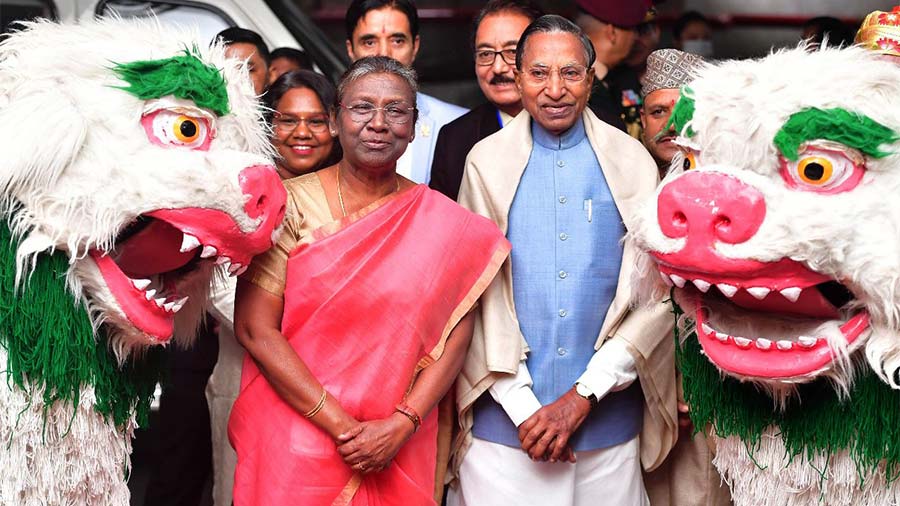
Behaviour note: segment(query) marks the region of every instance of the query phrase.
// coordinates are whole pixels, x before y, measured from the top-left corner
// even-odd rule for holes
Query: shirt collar
[[[532,120],[532,135],[535,143],[545,148],[553,150],[560,150],[572,148],[582,141],[586,136],[583,119],[580,115],[572,127],[558,136],[553,134],[546,130],[540,125],[536,121]]]

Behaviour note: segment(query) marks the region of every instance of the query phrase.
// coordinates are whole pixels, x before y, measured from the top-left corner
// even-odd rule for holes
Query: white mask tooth
[[[703,280],[697,279],[692,281],[694,285],[695,285],[697,289],[704,293],[708,291],[711,286],[712,285],[708,282]]]
[[[802,293],[802,289],[798,287],[791,287],[783,289],[778,292],[787,299],[792,302],[796,302],[801,294]]]
[[[216,248],[212,246],[206,245],[204,245],[201,254],[201,258],[210,258],[216,256],[218,252]]]
[[[723,283],[716,284],[716,286],[722,294],[723,293],[726,297],[730,298],[734,296],[738,290],[736,286],[731,285]]]
[[[135,279],[137,280],[132,280],[132,284],[139,290],[143,290],[147,288],[151,283],[152,282],[148,279]]]
[[[776,344],[778,349],[783,350],[785,351],[790,350],[793,348],[793,344],[791,341],[785,340],[779,340]]]
[[[769,340],[764,338],[760,338],[755,341],[756,347],[762,350],[769,350],[771,347],[772,343],[773,342]]]
[[[202,245],[201,244],[198,238],[192,235],[184,233],[183,235],[183,239],[181,247],[179,252],[187,252],[197,248]]]
[[[685,284],[686,280],[678,275],[673,274],[669,276],[671,280],[678,288],[683,288]]]
[[[172,309],[172,312],[178,312],[184,306],[188,299],[187,295],[181,299],[175,302],[175,304]]]
[[[809,348],[813,347],[817,343],[818,339],[814,337],[806,336],[800,336],[798,339],[799,345],[805,348]]]
[[[761,300],[765,298],[769,294],[771,290],[765,287],[753,287],[745,289],[756,299]]]

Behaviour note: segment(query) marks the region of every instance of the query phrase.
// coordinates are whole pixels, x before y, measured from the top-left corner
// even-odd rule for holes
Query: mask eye
[[[201,125],[199,120],[182,115],[177,118],[173,123],[173,133],[176,139],[186,144],[190,144],[198,140],[201,134]]]
[[[697,168],[699,161],[699,152],[686,146],[680,146],[680,151],[682,157],[680,163],[677,157],[673,159],[673,163],[680,164],[681,169],[684,171],[692,170]]]
[[[798,178],[805,183],[814,186],[821,186],[827,184],[832,178],[834,174],[834,167],[831,161],[825,157],[817,156],[811,156],[800,159],[797,164],[796,173]]]
[[[684,155],[683,168],[685,171],[694,169],[697,165],[696,155],[693,151],[689,151]]]
[[[842,147],[826,148],[810,146],[801,151],[799,159],[795,161],[782,159],[782,177],[789,186],[798,190],[829,193],[834,193],[849,190],[856,186],[862,178],[864,171],[864,159],[861,154],[851,149]]]
[[[157,145],[165,147],[182,147],[199,150],[208,150],[213,136],[210,133],[209,124],[207,118],[190,116],[169,110],[161,109],[148,114],[142,117],[141,122],[150,141]]]

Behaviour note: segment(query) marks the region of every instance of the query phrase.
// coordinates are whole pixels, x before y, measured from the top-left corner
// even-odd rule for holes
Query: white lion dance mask
[[[630,237],[657,263],[656,292],[672,290],[681,309],[679,363],[684,376],[685,395],[696,427],[710,426],[718,439],[715,463],[730,487],[737,505],[886,505],[900,502],[900,391],[900,314],[900,65],[880,60],[872,53],[856,47],[806,52],[803,48],[775,53],[761,60],[725,62],[705,68],[683,93],[672,118],[687,154],[676,162]]]
[[[284,214],[286,195],[270,159],[266,130],[243,63],[225,58],[222,46],[209,48],[187,35],[152,24],[118,20],[67,26],[46,22],[30,23],[0,42],[0,248],[0,413],[0,504],[128,504],[127,476],[133,428],[146,417],[159,367],[157,350],[173,339],[189,344],[203,312],[214,272],[241,274],[254,256],[270,247]]]

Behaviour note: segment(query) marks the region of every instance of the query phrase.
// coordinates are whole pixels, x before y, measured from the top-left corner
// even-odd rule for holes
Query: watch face
[[[577,394],[581,396],[586,398],[590,398],[594,393],[588,388],[582,384],[576,382],[575,389]]]

